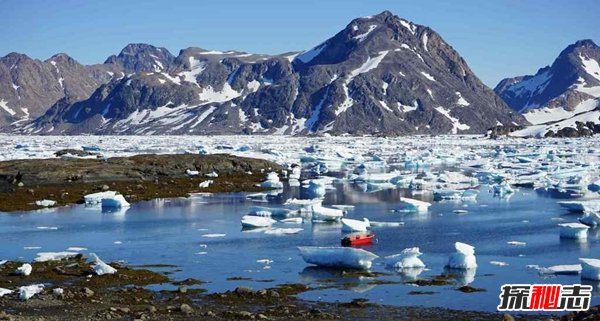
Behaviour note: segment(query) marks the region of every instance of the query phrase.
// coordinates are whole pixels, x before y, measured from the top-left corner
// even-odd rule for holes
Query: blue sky
[[[112,53],[118,53],[127,43],[142,42],[165,47],[177,56],[179,49],[192,46],[218,50],[233,49],[258,53],[278,53],[307,49],[335,34],[354,18],[378,13],[386,9],[401,17],[433,28],[462,55],[477,75],[492,88],[501,78],[535,72],[538,68],[551,63],[562,49],[579,39],[590,38],[600,44],[600,1],[592,0],[437,0],[363,0],[309,0],[299,1],[277,0],[221,0],[217,1],[195,0],[168,1],[148,0],[144,1],[120,0],[87,1],[83,0],[0,0],[0,10],[3,14],[0,24],[0,56],[14,51],[24,53],[34,58],[45,59],[58,52],[65,52],[84,64],[101,63]]]

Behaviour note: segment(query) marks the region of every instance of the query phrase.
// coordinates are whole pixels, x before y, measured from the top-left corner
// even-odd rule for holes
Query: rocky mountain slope
[[[103,83],[85,100],[69,96],[58,97],[45,114],[32,121],[14,126],[12,130],[29,133],[74,134],[85,133],[108,134],[215,134],[238,133],[305,134],[315,133],[346,134],[412,134],[483,133],[490,127],[501,125],[509,126],[526,124],[525,119],[510,108],[477,78],[457,52],[430,28],[414,24],[386,11],[377,15],[355,19],[336,35],[313,48],[299,54],[257,55],[234,51],[222,52],[191,48],[183,50],[175,57],[165,49],[144,45],[130,45],[118,55],[110,57],[102,66],[124,71],[121,75]]]
[[[535,125],[545,124],[547,126],[536,126],[534,130],[529,128],[528,133],[540,136],[551,135],[569,136],[576,135],[578,131],[582,134],[594,132],[594,124],[600,124],[600,120],[594,114],[600,105],[600,48],[591,40],[581,40],[567,47],[550,66],[542,68],[534,75],[503,79],[495,89],[496,93],[505,100],[507,104],[524,115],[528,121]],[[581,123],[578,130],[577,122]],[[583,124],[590,122],[590,126]]]

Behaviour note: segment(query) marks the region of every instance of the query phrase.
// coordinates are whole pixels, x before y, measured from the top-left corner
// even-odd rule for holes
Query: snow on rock
[[[213,180],[206,180],[208,181],[204,181],[200,183],[199,184],[199,188],[208,188],[213,182]]]
[[[460,130],[466,130],[470,129],[470,125],[460,123],[460,120],[451,116],[450,114],[450,110],[448,110],[440,106],[435,108],[435,110],[443,115],[447,118],[452,122],[453,128],[451,131],[452,134],[457,134],[459,129]]]
[[[10,294],[14,291],[8,289],[2,288],[0,288],[0,298],[1,298],[6,295]]]
[[[324,43],[320,45],[302,53],[296,56],[295,59],[297,59],[304,63],[308,63],[318,56],[326,46],[326,43]]]
[[[557,107],[553,108],[548,107],[540,108],[533,109],[523,114],[523,115],[528,121],[534,125],[544,124],[546,123],[558,121],[570,118],[582,113],[588,112],[594,110],[599,104],[597,100],[593,99],[588,99],[580,103],[572,110],[566,110],[566,109]]]
[[[32,267],[30,264],[26,263],[19,267],[15,270],[15,274],[20,275],[27,276],[31,275],[32,271]]]
[[[428,73],[427,73],[423,71],[419,72],[426,78],[431,81],[436,81],[434,77]]]
[[[385,257],[386,263],[389,266],[395,269],[403,269],[420,268],[424,268],[425,264],[419,259],[419,256],[422,255],[418,247],[404,249],[401,253]]]
[[[42,293],[44,289],[44,285],[42,284],[34,284],[36,285],[22,286],[19,289],[19,299],[23,300],[27,300],[37,294]]]
[[[477,267],[476,259],[475,255],[475,249],[473,246],[460,242],[456,242],[455,245],[456,252],[451,255],[447,264],[447,267],[457,269],[473,269]]]
[[[363,270],[367,270],[371,268],[373,259],[374,261],[378,256],[370,252],[360,249],[345,247],[299,247],[302,258],[307,263],[325,267],[342,268],[349,268]]]
[[[368,28],[368,30],[366,32],[353,37],[353,39],[357,40],[359,42],[363,41],[373,30],[377,28],[377,25],[370,25]]]
[[[13,116],[17,113],[14,110],[7,106],[8,102],[3,99],[0,99],[0,108],[1,108],[5,111],[12,116]]]
[[[598,259],[586,258],[581,258],[579,259],[582,264],[581,278],[583,279],[596,281],[600,281],[600,260]]]
[[[95,253],[91,253],[90,255],[94,263],[93,269],[95,274],[98,275],[113,274],[117,273],[117,269],[114,268],[107,264],[98,257]]]
[[[600,81],[600,64],[596,60],[585,57],[580,54],[579,57],[581,60],[584,68],[587,73],[591,76]]]
[[[470,104],[467,100],[463,98],[461,93],[458,91],[457,90],[456,94],[458,98],[457,103],[460,106],[465,106],[465,107],[470,105]]]

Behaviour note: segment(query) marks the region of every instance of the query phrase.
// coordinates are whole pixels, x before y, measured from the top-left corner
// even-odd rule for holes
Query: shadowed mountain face
[[[309,50],[298,54],[258,55],[234,51],[222,52],[191,48],[182,50],[176,58],[165,49],[142,44],[128,45],[119,55],[109,57],[103,65],[80,67],[105,77],[96,80],[96,86],[83,97],[56,93],[45,113],[32,121],[20,121],[10,129],[26,133],[77,134],[82,133],[111,134],[209,134],[252,133],[305,134],[313,133],[348,134],[410,134],[483,133],[491,127],[501,125],[508,126],[526,124],[524,118],[512,110],[476,77],[458,53],[430,28],[413,24],[386,11],[378,15],[355,19],[338,34]],[[7,106],[16,106],[12,99]]]
[[[531,123],[538,124],[560,121],[592,110],[599,106],[600,88],[600,48],[591,40],[581,40],[565,48],[551,65],[540,69],[535,75],[521,76],[502,80],[495,89],[496,93],[510,106],[516,111],[522,112]]]

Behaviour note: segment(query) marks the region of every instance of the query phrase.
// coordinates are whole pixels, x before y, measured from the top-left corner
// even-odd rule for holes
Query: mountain
[[[307,51],[277,55],[260,55],[234,51],[211,51],[199,48],[186,48],[173,58],[165,49],[140,44],[127,46],[119,55],[110,57],[104,65],[124,71],[124,75],[102,84],[85,100],[67,98],[59,100],[43,115],[25,125],[19,126],[19,131],[26,133],[77,134],[83,133],[106,134],[244,134],[261,133],[284,134],[416,134],[483,133],[491,127],[521,125],[528,123],[523,117],[509,108],[497,95],[477,78],[457,52],[430,28],[412,23],[385,11],[377,15],[355,19],[336,35]]]
[[[578,128],[573,124],[585,118],[585,122],[600,123],[596,118],[583,114],[592,112],[600,106],[600,48],[591,40],[580,40],[564,49],[552,64],[541,69],[534,75],[521,76],[502,80],[494,90],[511,108],[523,114],[528,121],[535,125],[551,125],[546,130],[536,131],[536,135],[556,135],[564,128],[561,124],[571,128]],[[568,129],[561,135],[573,136],[575,131]],[[584,128],[593,129],[586,126],[579,127]]]

